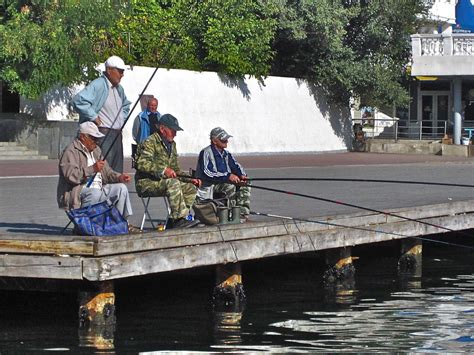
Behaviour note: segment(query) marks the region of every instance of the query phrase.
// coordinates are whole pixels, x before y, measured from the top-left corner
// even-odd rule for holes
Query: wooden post
[[[234,311],[240,311],[246,298],[244,291],[242,282],[241,267],[240,263],[230,263],[222,265],[216,265],[216,284],[214,288],[212,297],[214,306],[220,308],[228,309],[230,308]]]
[[[408,238],[401,241],[401,256],[398,262],[398,269],[399,273],[404,274],[410,274],[414,276],[421,276],[422,268],[422,241],[417,239],[412,238]]]
[[[351,256],[351,248],[349,247],[342,248],[333,249],[326,251],[326,264],[328,265],[328,269],[323,273],[323,281],[327,292],[325,296],[329,299],[342,304],[352,302],[355,294],[355,268],[352,261],[359,258]]]
[[[114,349],[114,336],[116,320],[115,313],[115,297],[113,283],[112,281],[104,281],[93,285],[93,289],[83,290],[79,291],[79,338],[81,346],[92,347],[99,349]]]
[[[331,249],[326,252],[326,263],[329,268],[324,273],[323,277],[325,284],[330,284],[344,281],[348,279],[353,279],[355,272],[354,266],[352,262],[357,258],[351,256],[351,247],[344,247],[346,248]]]

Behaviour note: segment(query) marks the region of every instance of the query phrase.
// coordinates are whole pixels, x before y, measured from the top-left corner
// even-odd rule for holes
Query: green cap
[[[183,130],[179,125],[177,118],[170,114],[165,114],[161,116],[159,120],[159,124],[162,125],[166,126],[176,131],[181,131]]]

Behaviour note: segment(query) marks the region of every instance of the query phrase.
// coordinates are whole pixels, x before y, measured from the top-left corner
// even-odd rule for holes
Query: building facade
[[[438,138],[445,133],[452,134],[454,143],[459,145],[463,136],[470,135],[470,128],[474,128],[474,0],[435,0],[430,10],[429,23],[416,34],[411,36],[412,56],[411,75],[414,79],[410,89],[411,101],[408,126],[422,126],[424,136]]]

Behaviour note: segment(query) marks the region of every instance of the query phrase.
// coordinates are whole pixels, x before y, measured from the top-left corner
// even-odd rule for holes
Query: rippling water
[[[350,352],[405,351],[428,352],[474,352],[474,268],[472,264],[472,252],[466,249],[434,246],[425,246],[422,278],[399,277],[396,268],[397,260],[394,245],[384,249],[356,249],[353,254],[362,256],[356,264],[357,274],[354,287],[338,292],[326,291],[321,283],[322,263],[319,258],[280,258],[259,262],[246,263],[243,268],[244,282],[248,299],[243,309],[224,312],[213,310],[209,302],[213,277],[211,268],[198,271],[144,278],[119,284],[117,291],[117,328],[103,331],[96,337],[78,331],[75,296],[69,295],[2,292],[0,328],[0,351],[26,351],[53,350],[91,352],[101,349],[106,352],[173,351],[181,350],[198,351]]]

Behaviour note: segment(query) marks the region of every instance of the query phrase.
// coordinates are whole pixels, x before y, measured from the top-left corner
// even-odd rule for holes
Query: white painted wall
[[[346,150],[351,138],[351,127],[349,107],[330,107],[320,92],[311,89],[305,81],[292,78],[269,77],[262,83],[252,78],[239,81],[232,81],[226,77],[213,72],[200,72],[159,69],[145,93],[153,95],[159,99],[159,110],[162,114],[170,113],[177,117],[184,132],[179,132],[176,139],[179,154],[198,154],[201,149],[210,143],[208,136],[211,129],[219,125],[235,137],[230,140],[229,150],[236,153],[316,152]],[[70,99],[81,87],[54,90],[37,102],[22,100],[22,112],[33,112],[37,111],[46,113],[48,120],[60,120],[75,117],[68,106]],[[133,106],[153,72],[153,68],[136,66],[126,71],[122,81],[126,94]],[[142,110],[139,103],[124,130],[124,154],[130,156],[131,130],[134,117]]]
[[[455,11],[457,0],[435,0],[432,6],[429,11],[430,18],[437,21],[450,23],[454,25],[456,16],[455,15]]]

